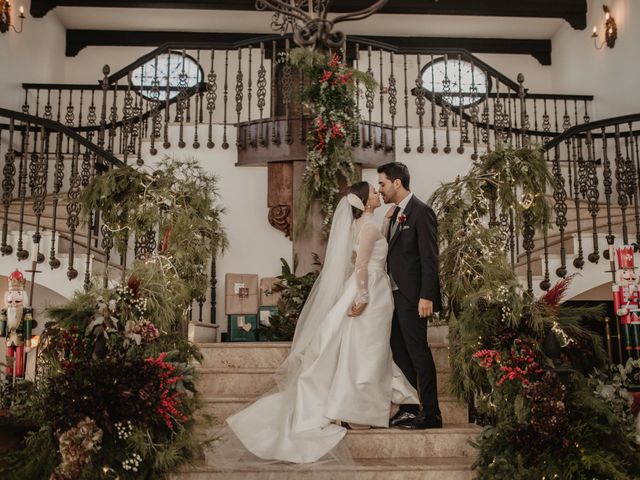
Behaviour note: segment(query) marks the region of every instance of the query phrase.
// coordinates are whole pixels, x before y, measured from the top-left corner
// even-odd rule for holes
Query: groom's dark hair
[[[384,173],[389,180],[393,182],[394,180],[399,179],[402,185],[405,189],[409,190],[410,186],[410,174],[408,168],[403,163],[395,162],[391,162],[378,167],[377,171],[379,174]]]

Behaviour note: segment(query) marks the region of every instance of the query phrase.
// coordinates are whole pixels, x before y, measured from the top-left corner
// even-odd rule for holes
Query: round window
[[[423,86],[427,92],[435,97],[436,101],[445,102],[454,107],[466,108],[483,100],[487,90],[491,91],[491,79],[487,77],[486,73],[472,63],[462,60],[441,57],[427,64],[422,70],[421,76]]]
[[[174,51],[161,54],[136,68],[130,73],[129,80],[132,86],[139,87],[141,96],[150,100],[164,101],[177,97],[181,89],[193,87],[204,79],[203,70],[193,57]]]

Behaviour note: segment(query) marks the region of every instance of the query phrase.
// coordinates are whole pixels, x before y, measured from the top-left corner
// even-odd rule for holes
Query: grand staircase
[[[186,467],[172,478],[176,480],[294,479],[303,478],[364,480],[376,479],[465,480],[473,478],[471,467],[476,452],[469,442],[481,432],[480,427],[469,423],[468,407],[459,403],[448,394],[450,373],[448,360],[447,327],[432,327],[429,332],[430,343],[438,373],[440,406],[444,422],[444,429],[409,431],[395,428],[387,429],[352,430],[347,432],[346,443],[357,465],[341,466],[327,465],[314,468],[310,471],[294,469],[284,464],[258,468],[243,467],[231,473],[223,471],[203,459],[192,466]],[[213,415],[216,424],[221,424],[230,415],[240,410],[273,387],[273,373],[287,355],[290,347],[288,342],[270,343],[211,343],[199,345],[204,358],[200,372],[199,388],[204,404],[203,413]]]

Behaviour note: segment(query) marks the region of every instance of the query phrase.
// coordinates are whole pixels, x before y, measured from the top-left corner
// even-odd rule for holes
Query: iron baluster
[[[390,74],[388,80],[388,90],[389,98],[388,102],[389,106],[389,111],[391,119],[391,145],[390,150],[395,152],[396,144],[395,117],[397,113],[397,89],[396,78],[394,74],[394,53],[390,51]]]
[[[217,75],[214,70],[215,54],[215,50],[211,48],[210,69],[207,78],[206,95],[208,118],[208,135],[207,148],[211,149],[214,148],[215,144],[213,140],[213,115],[216,107],[217,95]]]
[[[424,86],[422,86],[421,69],[420,67],[421,63],[419,54],[417,54],[417,77],[415,81],[416,89],[416,97],[415,101],[416,107],[416,113],[418,117],[419,125],[419,144],[416,150],[419,153],[424,153],[424,131],[423,133],[424,123],[425,105],[426,103]]]
[[[598,202],[599,198],[598,179],[595,159],[593,153],[593,144],[594,142],[591,131],[587,131],[585,142],[587,149],[586,176],[586,182],[587,186],[586,191],[587,207],[592,219],[592,233],[593,251],[587,257],[591,263],[598,263],[599,257],[599,240],[597,230],[597,217],[599,210],[599,206]]]
[[[2,233],[2,243],[0,249],[1,255],[10,255],[13,251],[12,246],[7,243],[8,237],[8,214],[11,203],[13,199],[13,193],[15,186],[15,175],[16,171],[15,162],[15,158],[16,152],[13,146],[15,129],[14,122],[14,118],[9,118],[9,133],[7,147],[3,169],[2,192],[2,200],[4,209]]]
[[[556,216],[556,225],[559,229],[561,266],[556,269],[556,276],[563,278],[567,275],[566,261],[565,230],[567,223],[567,207],[566,203],[567,195],[565,188],[565,180],[562,174],[560,163],[560,151],[557,145],[554,151],[554,157],[552,171],[555,181],[553,197],[554,199],[554,209]]]
[[[603,161],[603,183],[604,187],[607,222],[607,234],[606,238],[608,246],[612,246],[615,240],[612,230],[611,203],[612,185],[613,185],[611,168],[607,150],[608,149],[605,129],[604,126],[601,130],[601,137]],[[605,249],[603,252],[603,257],[608,260],[614,260],[609,258],[609,249]]]

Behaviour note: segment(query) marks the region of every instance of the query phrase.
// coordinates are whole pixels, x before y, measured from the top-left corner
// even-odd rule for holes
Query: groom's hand
[[[418,311],[420,318],[425,318],[431,316],[433,313],[433,303],[432,301],[427,299],[421,298],[419,301],[418,307]]]

